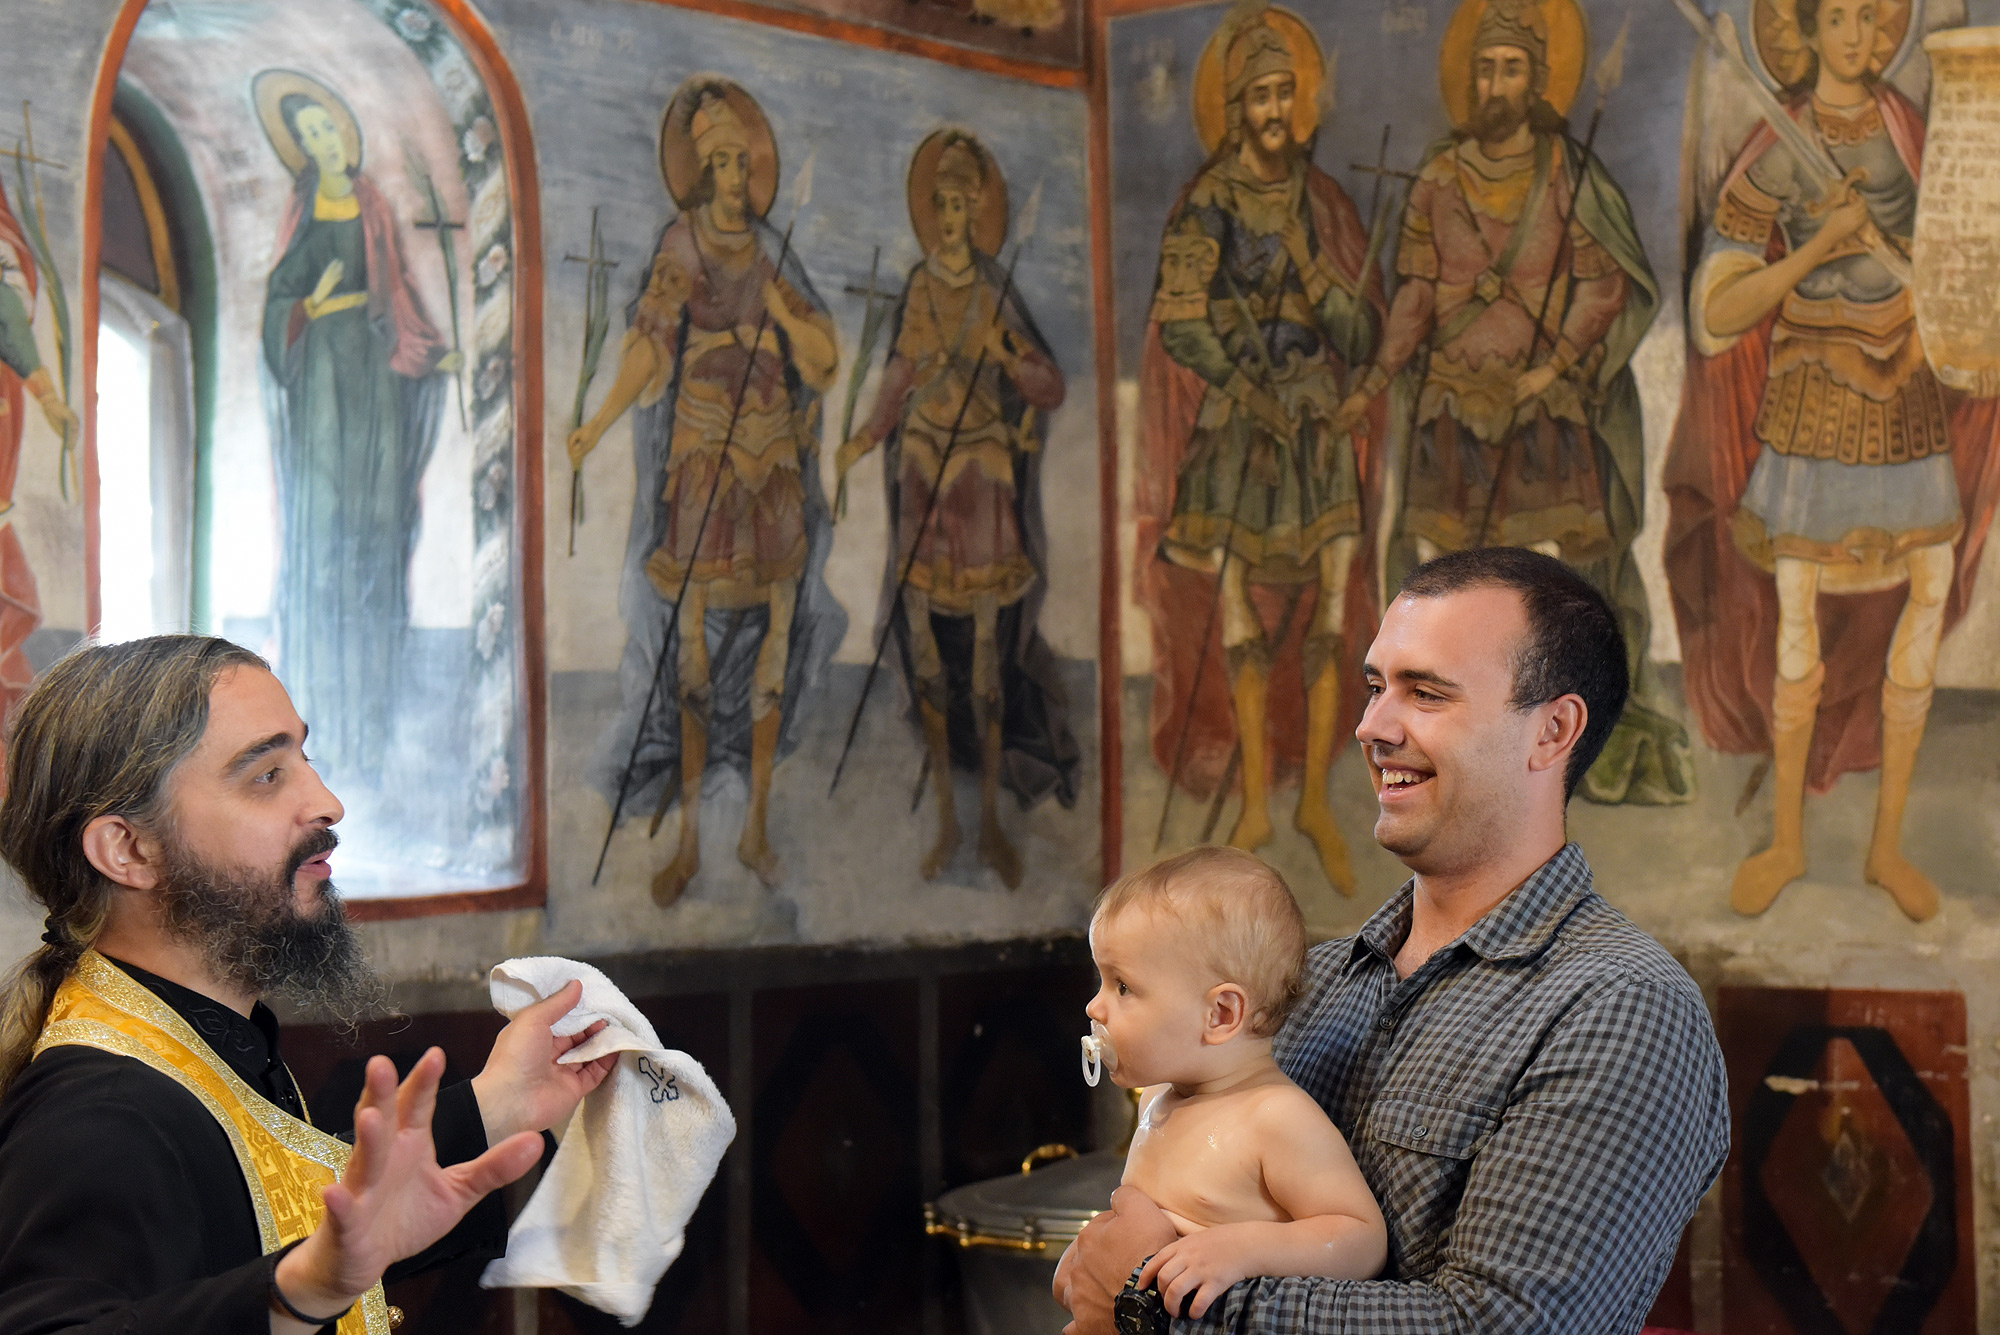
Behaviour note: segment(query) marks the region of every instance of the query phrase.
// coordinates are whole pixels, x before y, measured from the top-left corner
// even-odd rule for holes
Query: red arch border
[[[351,920],[380,921],[466,911],[539,907],[546,903],[548,879],[547,726],[543,494],[543,258],[538,179],[531,124],[518,84],[491,31],[468,0],[432,0],[448,20],[491,95],[507,172],[514,237],[514,408],[516,424],[515,492],[518,521],[524,690],[528,707],[527,767],[527,866],[524,880],[514,887],[398,899],[347,901]],[[81,299],[86,619],[93,635],[101,623],[99,493],[96,387],[104,164],[115,88],[133,32],[148,0],[125,0],[108,38],[96,78],[87,133]]]

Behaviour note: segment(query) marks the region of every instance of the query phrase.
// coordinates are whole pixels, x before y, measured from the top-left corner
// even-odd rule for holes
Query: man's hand
[[[1275,396],[1260,387],[1252,386],[1242,401],[1253,417],[1281,442],[1289,446],[1296,443],[1298,428]]]
[[[1235,1284],[1250,1276],[1240,1230],[1219,1226],[1177,1238],[1155,1254],[1139,1278],[1140,1288],[1158,1285],[1166,1311],[1198,1318],[1205,1314],[1209,1306]],[[1183,1304],[1193,1294],[1193,1305],[1184,1309]]]
[[[1546,362],[1523,373],[1517,380],[1514,395],[1514,406],[1519,407],[1535,400],[1554,383],[1557,376],[1556,367]]]
[[[437,1165],[431,1126],[444,1059],[440,1050],[431,1048],[398,1088],[392,1063],[382,1055],[369,1059],[354,1124],[354,1151],[339,1181],[322,1189],[327,1212],[319,1227],[279,1263],[275,1278],[281,1292],[298,1309],[315,1316],[341,1313],[376,1283],[389,1264],[421,1251],[445,1235],[481,1198],[520,1177],[540,1158],[540,1137],[526,1133],[507,1138],[476,1159],[447,1168]],[[303,1328],[274,1317],[274,1327]]]
[[[553,995],[518,1012],[496,1039],[485,1068],[471,1080],[490,1146],[521,1132],[537,1133],[562,1123],[616,1065],[616,1052],[586,1063],[562,1065],[557,1059],[607,1027],[603,1020],[567,1037],[554,1035],[552,1027],[577,1006],[582,994],[582,982],[574,979]]]
[[[604,429],[594,417],[570,433],[566,440],[566,449],[573,468],[580,468],[584,460],[597,445]]]
[[[1060,1263],[1054,1296],[1073,1316],[1063,1335],[1116,1335],[1112,1304],[1141,1260],[1173,1242],[1178,1232],[1163,1211],[1137,1188],[1126,1186],[1112,1194],[1110,1211],[1096,1217],[1083,1229]]]
[[[1371,396],[1358,391],[1344,400],[1330,426],[1331,434],[1336,438],[1346,436],[1360,427],[1366,418],[1372,401]]]
[[[305,301],[309,310],[326,301],[344,276],[344,262],[336,258],[326,265],[314,288]]]

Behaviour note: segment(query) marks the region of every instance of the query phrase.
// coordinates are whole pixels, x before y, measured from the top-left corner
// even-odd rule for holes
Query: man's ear
[[[98,872],[117,885],[141,891],[156,889],[161,881],[162,848],[157,839],[144,833],[123,816],[107,815],[94,819],[86,826],[82,836],[83,853]]]
[[[1228,1042],[1246,1030],[1250,1017],[1250,1008],[1247,995],[1239,984],[1222,982],[1208,992],[1202,1040],[1205,1045],[1218,1045]]]
[[[1570,754],[1588,723],[1588,709],[1581,697],[1571,692],[1540,708],[1541,719],[1536,731],[1529,759],[1529,769],[1536,772],[1565,768]]]

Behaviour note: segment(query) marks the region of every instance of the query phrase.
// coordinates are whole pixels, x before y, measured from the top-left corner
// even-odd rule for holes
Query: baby
[[[1094,1055],[1119,1086],[1144,1089],[1123,1179],[1160,1205],[1181,1235],[1153,1256],[1139,1278],[1139,1288],[1157,1287],[1167,1312],[1198,1317],[1235,1283],[1248,1277],[1306,1275],[1356,1280],[1376,1275],[1386,1259],[1386,1225],[1341,1133],[1317,1103],[1282,1072],[1272,1057],[1272,1038],[1298,997],[1307,949],[1302,916],[1282,876],[1258,858],[1231,848],[1201,847],[1127,876],[1104,893],[1091,920],[1090,939],[1102,986],[1087,1008],[1094,1037],[1085,1040],[1086,1067]],[[1054,1290],[1065,1294],[1066,1254]]]

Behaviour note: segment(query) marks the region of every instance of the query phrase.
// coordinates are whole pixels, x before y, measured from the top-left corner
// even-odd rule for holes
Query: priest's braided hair
[[[216,679],[230,667],[267,667],[259,655],[223,639],[189,635],[165,635],[77,650],[50,668],[18,707],[6,746],[6,795],[0,802],[0,854],[19,876],[29,896],[48,912],[41,946],[22,961],[0,986],[0,1093],[30,1060],[57,989],[104,928],[112,901],[112,886],[84,854],[83,836],[90,823],[106,815],[124,816],[142,828],[158,831],[166,821],[169,776],[200,741],[207,725],[209,696]]]

